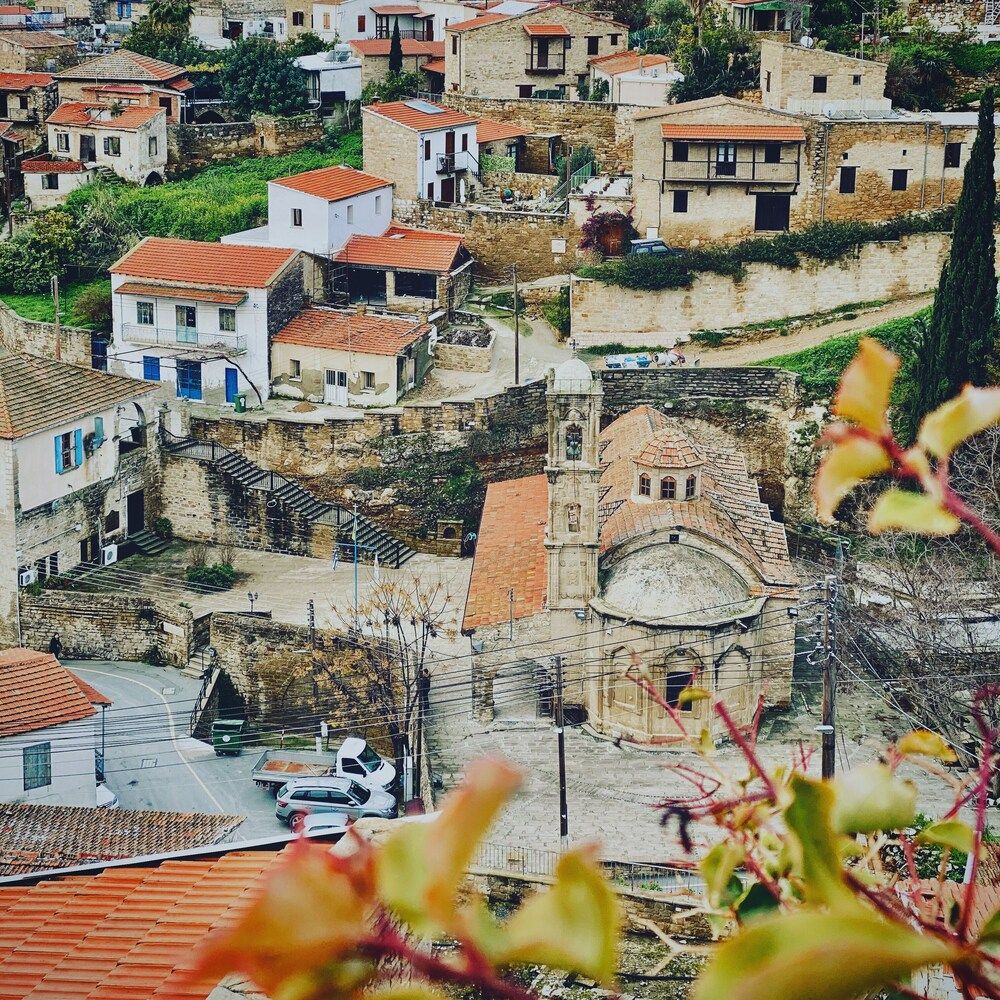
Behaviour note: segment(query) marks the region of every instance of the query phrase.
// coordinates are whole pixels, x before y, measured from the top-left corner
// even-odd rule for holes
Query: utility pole
[[[554,655],[553,660],[555,675],[555,720],[557,737],[558,757],[560,813],[560,845],[562,850],[566,850],[568,846],[568,815],[564,734],[564,711],[563,688],[562,655]]]
[[[51,287],[54,304],[54,310],[55,314],[54,323],[55,347],[55,360],[61,360],[61,325],[60,310],[59,287],[59,279],[58,275],[53,275],[51,279]]]
[[[832,619],[836,590],[836,579],[832,576],[827,576],[825,583],[824,652],[822,687],[822,723],[819,729],[822,739],[822,778],[827,779],[833,778],[835,773],[836,753],[836,686],[837,682],[836,663],[834,655],[834,629]]]
[[[308,626],[309,630],[310,645],[312,649],[316,649],[315,618],[315,604],[313,599],[309,599],[307,603]]]
[[[519,385],[519,304],[518,281],[517,265],[515,263],[511,265],[513,284],[514,333],[515,337],[514,344],[514,384]]]

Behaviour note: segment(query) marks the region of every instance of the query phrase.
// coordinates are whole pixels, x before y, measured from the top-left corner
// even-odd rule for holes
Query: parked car
[[[652,359],[649,353],[643,353],[624,355],[610,355],[606,356],[605,361],[606,368],[611,369],[644,369],[652,366]]]
[[[383,789],[367,786],[348,777],[322,777],[309,779],[300,779],[283,785],[277,795],[275,816],[296,831],[306,816],[324,813],[339,813],[350,818],[369,816],[388,818],[395,817],[397,807],[396,798]]]
[[[343,835],[349,828],[353,820],[344,813],[328,812],[326,813],[318,813],[305,816],[300,828],[304,835],[324,836]]]
[[[251,778],[258,786],[276,790],[291,780],[331,776],[354,777],[370,785],[388,789],[396,780],[396,770],[392,763],[382,758],[365,740],[358,737],[347,737],[335,752],[319,753],[312,751],[289,751],[273,749],[264,751],[254,764],[251,773]]]
[[[116,794],[111,791],[106,784],[102,782],[97,784],[96,795],[96,806],[99,808],[115,809],[119,807],[119,800]]]
[[[630,242],[630,253],[634,255],[651,254],[670,256],[676,256],[681,255],[683,251],[669,246],[662,239],[637,239]]]

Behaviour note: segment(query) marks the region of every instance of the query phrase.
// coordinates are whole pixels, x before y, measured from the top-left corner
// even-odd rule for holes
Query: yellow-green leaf
[[[831,818],[835,796],[830,785],[796,773],[791,780],[792,801],[785,811],[785,820],[792,834],[789,845],[793,866],[802,879],[804,896],[808,901],[829,904],[846,904],[854,901],[844,882],[837,836],[834,831]]]
[[[539,963],[589,976],[606,985],[612,984],[617,964],[617,949],[620,918],[617,898],[597,861],[595,847],[574,849],[562,855],[556,869],[556,881],[550,890],[531,896],[507,923],[507,944],[496,957],[498,963]]]
[[[732,940],[721,945],[693,990],[693,1000],[849,1000],[875,992],[928,965],[947,964],[958,952],[939,938],[920,934],[900,924],[890,923],[862,910],[847,913],[801,910],[796,913],[753,921]]]
[[[957,755],[951,746],[939,734],[926,730],[913,730],[905,735],[896,743],[898,752],[905,755],[919,755],[932,757],[947,763],[958,761]]]
[[[980,388],[966,386],[959,395],[943,404],[924,418],[918,433],[918,443],[938,458],[945,458],[963,441],[1000,421],[1000,387]]]
[[[738,919],[742,923],[775,913],[779,905],[772,892],[759,882],[754,882],[749,885],[735,905],[734,909]]]
[[[937,821],[930,824],[917,834],[916,840],[923,843],[931,843],[954,849],[968,854],[972,852],[975,844],[975,833],[969,825],[957,819]]]
[[[813,491],[820,520],[831,521],[841,501],[864,480],[889,470],[892,466],[889,457],[883,448],[875,442],[859,437],[845,437],[826,454],[814,479]]]
[[[938,498],[925,493],[915,493],[891,488],[879,497],[870,514],[868,524],[869,530],[875,533],[891,530],[898,530],[930,535],[945,535],[955,533],[960,527],[959,519],[943,508]]]
[[[698,701],[709,699],[711,697],[708,691],[699,687],[686,687],[679,693],[677,703],[679,707],[683,707]]]
[[[714,846],[706,853],[699,866],[706,882],[707,895],[710,903],[714,908],[726,905],[731,901],[728,897],[729,886],[736,869],[745,860],[745,850],[733,841],[722,841]]]
[[[837,416],[856,423],[877,434],[887,431],[886,413],[893,383],[900,365],[899,358],[872,338],[863,338],[859,344],[857,355],[844,372],[831,409]]]
[[[913,821],[916,811],[917,790],[914,783],[897,778],[886,765],[875,763],[856,767],[833,783],[836,796],[832,817],[834,829],[847,834],[897,830],[909,826]]]
[[[983,926],[979,935],[979,940],[986,942],[995,942],[1000,941],[1000,908],[990,916],[990,917]]]
[[[715,748],[715,742],[708,728],[701,729],[698,740],[698,748],[703,755],[708,755],[714,752]]]

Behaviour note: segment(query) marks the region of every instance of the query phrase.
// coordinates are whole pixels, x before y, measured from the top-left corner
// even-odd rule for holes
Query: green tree
[[[695,100],[721,94],[733,96],[759,85],[759,48],[752,34],[733,25],[723,17],[711,11],[706,15],[699,45],[696,29],[684,24],[679,33],[675,59],[679,70],[684,73],[685,79],[674,84],[671,94],[675,102]]]
[[[149,0],[148,16],[151,21],[158,26],[179,29],[184,35],[188,34],[190,27],[190,21],[193,14],[193,5],[190,0]]]
[[[389,74],[381,80],[368,83],[363,90],[361,100],[362,104],[391,102],[414,96],[422,89],[422,81],[418,72],[406,72],[399,74]]]
[[[220,61],[223,57],[223,53],[213,53],[203,47],[182,28],[160,25],[153,21],[151,17],[146,17],[133,24],[123,43],[125,48],[134,52],[184,67],[199,66]]]
[[[286,44],[285,50],[293,58],[320,53],[331,47],[314,32],[306,31],[299,35],[292,41]]]
[[[604,0],[600,6],[601,12],[607,12],[617,22],[627,25],[631,32],[644,28],[649,20],[647,5],[647,0]]]
[[[292,56],[275,42],[257,37],[249,37],[237,41],[227,52],[217,78],[221,95],[236,114],[247,117],[254,112],[286,116],[301,113],[308,108],[307,75],[295,65]]]
[[[920,36],[909,36],[893,47],[887,68],[886,95],[891,98],[894,105],[911,110],[941,110],[947,106],[954,87],[952,76],[953,63],[952,44],[944,35],[931,32]]]
[[[68,264],[77,257],[79,230],[74,216],[62,208],[36,214],[28,226],[18,231],[13,238],[0,243],[0,290],[23,294],[32,294],[48,290],[52,275],[62,276]]]
[[[694,14],[690,5],[684,0],[652,0],[649,6],[650,24],[639,41],[640,46],[650,53],[673,55],[677,47],[682,26],[694,24]]]
[[[389,54],[388,69],[390,75],[398,76],[402,73],[403,67],[403,55],[399,25],[398,16],[394,21]]]
[[[986,89],[980,104],[978,131],[964,172],[963,187],[956,207],[951,249],[936,292],[931,314],[917,350],[908,402],[909,433],[914,436],[923,416],[957,393],[965,383],[983,384],[995,354],[997,286],[993,221],[996,192],[993,169],[995,134],[993,89]]]

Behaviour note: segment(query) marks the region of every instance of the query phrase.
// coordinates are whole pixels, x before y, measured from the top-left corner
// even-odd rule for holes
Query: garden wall
[[[650,291],[630,289],[573,276],[571,280],[571,333],[582,346],[619,342],[627,346],[670,346],[695,331],[726,328],[821,313],[858,302],[900,299],[934,290],[950,246],[950,234],[929,233],[904,237],[898,242],[867,243],[839,261],[827,263],[806,258],[797,270],[762,264],[748,264],[741,279],[705,272],[696,276],[691,287]]]
[[[508,188],[520,195],[535,198],[552,191],[560,184],[560,177],[553,174],[484,170],[482,177],[483,186],[501,191]]]
[[[24,352],[46,358],[55,358],[55,324],[23,318],[5,303],[0,300],[0,344],[12,350]],[[61,357],[63,361],[88,367],[92,365],[91,332],[86,329],[63,325],[61,329]]]

